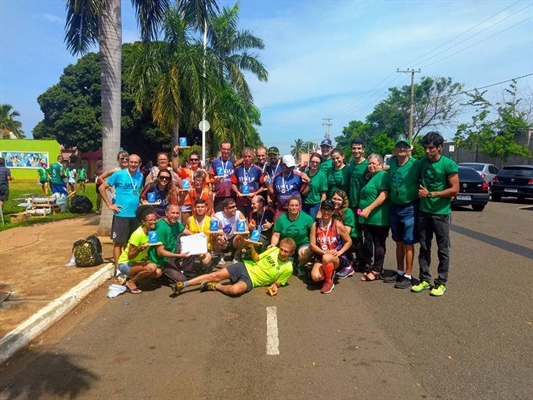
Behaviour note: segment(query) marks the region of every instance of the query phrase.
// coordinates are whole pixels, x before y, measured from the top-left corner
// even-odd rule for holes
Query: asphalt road
[[[506,201],[491,204],[481,213],[464,208],[453,213],[452,242],[452,265],[446,294],[440,298],[398,290],[381,282],[360,282],[358,275],[340,282],[331,294],[325,295],[294,277],[278,296],[271,299],[261,287],[239,298],[229,298],[219,293],[203,293],[191,288],[176,298],[164,287],[136,295],[126,294],[111,300],[105,298],[106,288],[101,288],[72,313],[0,370],[0,398],[13,399],[79,398],[186,399],[410,399],[421,398],[472,399],[533,399],[533,211],[519,209],[533,204]],[[386,262],[386,269],[394,269],[394,245],[390,242]],[[277,318],[277,330],[267,327],[267,310]],[[279,355],[267,355],[278,349]]]

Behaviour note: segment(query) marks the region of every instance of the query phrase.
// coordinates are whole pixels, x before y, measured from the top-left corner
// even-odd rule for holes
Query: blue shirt
[[[214,176],[220,176],[224,175],[226,176],[216,183],[215,184],[215,197],[229,197],[233,195],[232,190],[232,175],[234,171],[234,164],[232,158],[224,161],[219,157],[211,161],[211,167],[209,173]]]
[[[242,185],[248,185],[248,193],[252,193],[257,191],[260,187],[263,182],[263,174],[261,169],[256,165],[252,164],[249,168],[245,168],[244,164],[234,169],[232,177],[232,183],[236,185],[240,192],[243,193]],[[236,197],[236,205],[241,206],[247,206],[251,204],[251,197],[250,196],[246,197]]]
[[[138,171],[135,172],[133,176],[131,176],[128,169],[123,169],[112,174],[107,180],[108,184],[115,188],[116,199],[115,204],[121,206],[119,213],[115,214],[118,217],[135,217],[135,212],[138,207],[140,195],[142,188],[143,175]]]
[[[301,198],[301,193],[305,188],[306,184],[303,180],[299,171],[294,170],[286,177],[284,177],[282,172],[278,173],[274,178],[273,181],[275,199],[274,201],[275,205],[278,209],[287,210],[289,197],[295,196]]]

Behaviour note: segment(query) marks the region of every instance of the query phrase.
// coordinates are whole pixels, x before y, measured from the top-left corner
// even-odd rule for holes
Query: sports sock
[[[218,290],[221,284],[222,283],[218,283],[215,285],[215,289],[217,289]]]
[[[183,284],[184,287],[188,287],[189,285],[189,281],[184,281]]]
[[[334,265],[333,263],[329,263],[327,264],[323,264],[322,267],[325,277],[326,282],[331,281],[334,270]]]
[[[404,277],[408,279],[412,279],[412,276],[407,274],[404,274]]]
[[[406,273],[402,270],[398,270],[396,271],[399,276],[402,276]]]

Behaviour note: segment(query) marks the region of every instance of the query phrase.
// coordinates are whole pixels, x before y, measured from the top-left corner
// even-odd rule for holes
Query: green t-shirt
[[[360,194],[359,207],[360,209],[364,209],[373,203],[379,195],[381,191],[390,191],[390,176],[387,171],[382,170],[375,174],[362,189]],[[375,209],[370,213],[369,218],[358,217],[358,221],[362,224],[382,226],[389,226],[389,219],[390,203],[387,198],[384,203]]]
[[[452,160],[445,156],[441,156],[438,161],[432,163],[426,158],[422,159],[420,162],[421,185],[426,188],[429,192],[442,191],[449,188],[448,179],[449,175],[458,173],[458,168],[456,163]],[[446,198],[435,197],[431,198],[422,198],[420,204],[420,210],[424,212],[433,214],[446,215],[451,213],[451,198]]]
[[[176,247],[179,234],[184,231],[185,227],[178,221],[174,225],[170,226],[164,218],[157,221],[156,226],[158,241],[163,243],[164,249],[170,252],[175,253],[176,251]],[[158,255],[157,250],[157,246],[151,246],[149,253],[149,260],[155,264],[160,268],[166,261],[168,257],[163,257]]]
[[[63,178],[63,176],[61,176],[62,171],[63,173],[63,168],[61,164],[59,163],[54,163],[50,168],[51,183],[55,185],[60,185],[64,183]]]
[[[368,160],[366,159],[360,163],[356,164],[353,160],[348,164],[349,172],[349,181],[348,190],[349,204],[352,209],[357,209],[359,201],[359,193],[366,183],[366,176],[368,172],[367,168],[368,166]]]
[[[328,170],[333,167],[333,159],[331,158],[327,159],[329,160],[322,161],[320,168],[320,171],[322,171],[326,173],[327,175]]]
[[[144,232],[142,225],[134,231],[131,235],[125,248],[119,257],[118,262],[119,264],[126,263],[131,263],[141,261],[145,259],[148,252],[148,248],[142,251],[135,257],[133,259],[129,259],[128,256],[130,249],[132,243],[135,247],[139,247],[142,244],[148,242],[148,236]]]
[[[310,175],[308,169],[306,172],[310,179],[309,190],[303,201],[304,204],[316,204],[320,203],[322,193],[328,193],[328,188],[327,177],[325,172],[319,169],[317,173],[313,176]]]
[[[350,177],[349,174],[349,169],[346,165],[341,169],[337,170],[333,167],[328,170],[328,198],[331,198],[336,190],[344,190],[346,193],[348,190]]]
[[[349,208],[348,207],[345,211],[343,220],[341,222],[347,227],[351,228],[350,233],[350,237],[356,238],[361,236],[356,224],[356,220],[354,212]],[[338,216],[335,216],[336,219],[339,219]]]
[[[391,185],[389,196],[392,203],[398,205],[404,205],[418,199],[418,194],[420,175],[420,161],[410,157],[405,164],[401,166],[398,166],[397,158],[393,158],[390,163],[390,168],[389,170]]]
[[[86,169],[84,168],[82,168],[78,170],[78,181],[85,181],[86,179]]]
[[[296,243],[297,247],[298,247],[304,244],[309,244],[309,236],[312,225],[314,221],[312,217],[301,210],[295,221],[290,221],[287,213],[282,214],[276,221],[274,225],[274,232],[280,233],[280,240],[290,236]]]
[[[48,170],[41,167],[41,168],[38,169],[39,179],[40,182],[44,182],[48,181]]]
[[[259,260],[255,262],[248,260],[243,261],[245,265],[252,282],[253,287],[269,286],[278,280],[284,286],[293,273],[292,261],[289,259],[284,262],[278,259],[280,249],[277,247],[272,247],[259,255]]]

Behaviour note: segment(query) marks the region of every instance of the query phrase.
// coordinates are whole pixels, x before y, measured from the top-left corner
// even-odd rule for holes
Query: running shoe
[[[200,290],[201,292],[210,291],[216,291],[216,284],[219,282],[202,282],[200,286]]]
[[[401,276],[394,286],[395,288],[400,289],[407,289],[412,287],[412,281],[411,279],[404,276]]]
[[[173,292],[175,294],[179,295],[184,288],[184,286],[182,282],[180,281],[177,282],[169,285]]]
[[[298,277],[302,277],[306,276],[306,268],[304,266],[298,265],[297,268],[297,275]]]
[[[402,276],[395,272],[393,275],[389,276],[383,278],[383,282],[388,283],[397,283],[401,281],[403,277],[404,276]]]
[[[352,266],[351,265],[349,266],[344,268],[336,272],[335,276],[339,279],[344,279],[350,277],[354,275],[354,270]]]
[[[445,293],[446,289],[445,285],[441,284],[438,284],[440,285],[436,285],[432,290],[431,288],[430,295],[433,296],[441,296]]]
[[[322,294],[326,294],[331,293],[335,286],[332,281],[327,281],[322,284],[321,292]]]
[[[412,286],[411,291],[412,292],[418,293],[426,290],[430,290],[431,288],[431,286],[429,282],[425,281],[421,281],[419,284]]]
[[[218,265],[224,265],[225,263],[225,259],[223,253],[221,256],[220,254],[220,259],[218,263]]]

